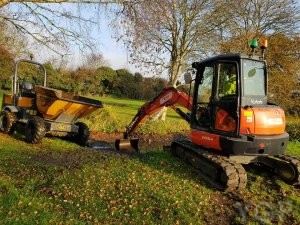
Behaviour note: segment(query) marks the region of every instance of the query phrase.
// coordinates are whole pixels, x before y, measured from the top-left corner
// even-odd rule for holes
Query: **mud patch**
[[[97,151],[85,151],[81,149],[78,149],[79,150],[53,152],[41,153],[37,155],[32,155],[31,160],[45,166],[52,166],[63,167],[67,169],[79,169],[81,168],[86,164],[104,162],[109,159],[118,157],[119,158],[127,158],[131,156],[128,154],[123,154],[119,152],[109,150],[107,151],[103,151],[103,153],[98,155]]]
[[[135,135],[134,138],[138,138],[139,140],[139,147],[141,151],[145,150],[149,151],[150,150],[156,150],[161,149],[166,145],[171,145],[172,141],[185,138],[188,138],[188,133],[173,133],[175,134],[163,135],[156,135],[152,134],[142,135]],[[101,142],[105,141],[108,144],[114,149],[114,146],[116,139],[122,139],[123,137],[123,133],[114,133],[110,134],[99,132],[91,132],[90,138],[92,142],[96,142],[100,141]]]
[[[117,139],[119,139],[123,138],[123,133],[110,133],[98,132],[92,131],[90,135],[90,140],[95,141],[104,141],[110,143],[115,143],[113,142]]]
[[[44,165],[60,166],[63,167],[71,169],[81,168],[81,167],[85,160],[84,161],[83,157],[86,157],[76,151],[71,151],[73,152],[55,152],[36,155],[31,157],[31,160],[38,162]]]
[[[113,146],[110,143],[102,141],[90,140],[88,143],[88,147],[94,150],[114,150]]]

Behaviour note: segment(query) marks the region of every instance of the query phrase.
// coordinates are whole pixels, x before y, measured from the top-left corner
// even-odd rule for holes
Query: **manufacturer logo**
[[[164,97],[163,96],[160,100],[160,103],[161,105],[165,103],[170,100],[173,96],[172,92],[167,93]]]
[[[62,125],[58,125],[57,128],[57,129],[62,131],[66,130],[66,127]]]
[[[208,136],[202,136],[202,139],[205,140],[209,141],[213,141],[213,138]]]
[[[251,103],[254,105],[259,105],[263,104],[263,101],[262,100],[252,99],[251,98]]]

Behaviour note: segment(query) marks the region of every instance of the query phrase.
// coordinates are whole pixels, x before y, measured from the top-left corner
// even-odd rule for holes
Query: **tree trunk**
[[[167,107],[161,107],[163,108],[150,117],[150,120],[153,121],[162,120],[160,121],[165,121],[166,117],[167,109]]]

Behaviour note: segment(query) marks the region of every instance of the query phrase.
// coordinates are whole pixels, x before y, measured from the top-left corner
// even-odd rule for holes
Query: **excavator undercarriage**
[[[278,175],[282,180],[289,184],[296,186],[300,186],[300,161],[297,157],[284,154],[272,157],[271,156],[265,157],[258,157],[258,163],[273,173]]]
[[[247,183],[247,174],[242,164],[256,164],[260,165],[264,168],[277,175],[284,181],[289,184],[296,186],[300,186],[300,160],[293,156],[286,155],[274,156],[245,156],[233,157],[222,155],[204,148],[202,148],[188,140],[183,140],[179,141],[174,141],[171,146],[170,150],[172,154],[182,159],[193,166],[201,177],[216,188],[223,191],[230,191],[239,190],[245,188]],[[240,157],[243,163],[241,162]]]

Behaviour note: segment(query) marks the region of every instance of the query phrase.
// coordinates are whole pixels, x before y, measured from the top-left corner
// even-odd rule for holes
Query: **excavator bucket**
[[[118,139],[115,141],[115,145],[116,149],[121,151],[128,152],[135,152],[140,153],[138,145],[139,140],[138,138],[134,138],[132,139]]]

